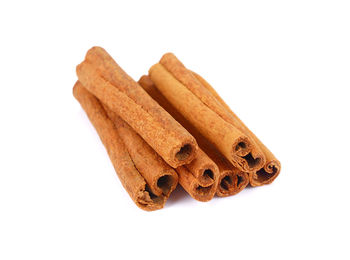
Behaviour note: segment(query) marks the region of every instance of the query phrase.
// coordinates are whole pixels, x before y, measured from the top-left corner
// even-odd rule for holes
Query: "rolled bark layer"
[[[77,73],[79,80],[84,86],[90,92],[95,96],[111,110],[124,120],[172,167],[177,167],[181,165],[187,164],[193,160],[198,148],[196,141],[191,135],[152,99],[147,94],[136,82],[123,71],[104,49],[98,47],[94,47],[88,51],[85,59],[81,64],[77,66]]]
[[[242,133],[233,120],[226,120],[227,114],[222,106],[211,94],[207,89],[203,87],[190,71],[185,68],[181,62],[177,60],[173,54],[165,54],[160,61],[149,69],[149,76],[159,91],[175,108],[187,120],[206,138],[236,167],[247,172],[254,172],[262,166],[265,162],[265,157],[252,141],[243,133]]]
[[[192,71],[192,73],[197,79],[216,99],[239,125],[242,132],[243,132],[253,140],[258,145],[260,149],[263,153],[266,159],[265,164],[261,168],[254,172],[249,173],[249,178],[251,186],[259,186],[273,182],[275,178],[279,175],[281,168],[280,162],[273,154],[260,140],[240,119],[230,108],[224,101],[210,84],[206,80],[196,73]]]
[[[125,142],[118,133],[117,129],[115,125],[108,116],[100,101],[93,95],[78,81],[74,86],[73,91],[74,97],[78,100],[97,132],[108,153],[111,161],[122,184],[130,196],[137,206],[144,210],[150,211],[163,208],[164,205],[170,193],[175,187],[177,182],[176,173],[168,166],[167,170],[165,164],[160,158],[155,159],[155,156],[148,157],[154,164],[158,164],[159,169],[164,169],[165,175],[159,174],[157,170],[154,177],[150,172],[145,173],[146,178],[144,178],[137,167],[143,170],[145,163],[136,160],[142,158],[142,154],[135,156],[136,151],[133,147],[131,155],[125,145]],[[169,189],[163,189],[161,185],[157,185],[159,189],[155,188],[153,184],[148,184],[145,179],[151,180],[158,178],[157,183],[162,181],[163,176],[167,176],[171,176],[172,180]],[[138,140],[135,145],[140,145]],[[131,135],[127,138],[132,138]]]
[[[205,138],[201,134],[178,110],[171,104],[168,101],[157,89],[149,76],[142,76],[139,81],[139,83],[150,96],[156,101],[195,137],[199,146],[199,150],[214,162],[218,169],[218,175],[214,178],[218,180],[216,194],[222,197],[236,194],[245,188],[249,182],[248,175],[234,167],[225,157],[221,155],[219,151]],[[184,189],[187,191],[193,192],[194,189],[186,188]],[[190,165],[196,161],[194,159]],[[181,181],[181,176],[178,177]],[[189,168],[187,164],[185,167]],[[182,173],[178,171],[179,175]],[[190,195],[194,198],[196,196]],[[193,171],[189,171],[193,174]]]
[[[217,181],[213,184],[207,186],[203,186],[199,184],[198,179],[195,178],[193,174],[189,171],[187,167],[183,166],[179,166],[181,167],[176,168],[179,178],[179,182],[180,184],[186,191],[191,197],[199,201],[206,202],[210,200],[214,197],[216,191],[217,183]]]

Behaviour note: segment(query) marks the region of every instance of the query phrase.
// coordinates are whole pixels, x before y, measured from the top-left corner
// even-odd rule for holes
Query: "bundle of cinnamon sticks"
[[[150,67],[148,75],[142,76],[137,83],[121,69],[121,68],[103,48],[93,47],[87,53],[84,61],[76,69],[78,79],[73,88],[73,94],[87,114],[105,147],[122,184],[136,205],[142,209],[150,211],[162,208],[168,198],[179,182],[189,195],[199,201],[209,201],[216,195],[220,197],[231,196],[240,192],[248,185],[259,186],[271,183],[280,174],[281,164],[266,146],[256,137],[219,96],[212,86],[199,75],[188,69],[171,53],[165,54],[158,63]]]

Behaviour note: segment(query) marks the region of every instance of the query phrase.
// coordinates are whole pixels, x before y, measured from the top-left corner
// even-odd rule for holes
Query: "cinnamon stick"
[[[114,124],[119,135],[123,141],[125,146],[137,169],[144,178],[149,186],[153,194],[158,196],[163,195],[168,197],[172,191],[176,188],[178,177],[175,171],[167,164],[164,161],[137,133],[125,122],[116,114],[109,109],[105,104],[103,106],[108,116]]]
[[[220,175],[218,167],[215,163],[207,154],[202,151],[203,150],[199,148],[196,156],[191,163],[188,164],[181,167],[175,168],[179,176],[179,182],[183,187],[191,196],[197,200],[202,201],[208,201],[214,197],[218,181]],[[143,76],[138,82],[147,93],[179,122],[182,124],[183,120],[182,116],[174,109],[171,106],[164,98],[154,86],[153,82],[147,76]]]
[[[196,73],[192,71],[192,73],[197,79],[217,100],[226,110],[238,123],[243,132],[253,140],[259,147],[262,152],[263,152],[266,159],[266,163],[261,168],[254,172],[249,173],[250,184],[253,186],[258,186],[271,183],[279,175],[281,168],[280,162],[273,154],[260,140],[241,120],[230,108],[224,101],[210,84],[206,80]]]
[[[161,157],[156,158],[156,153],[149,153],[150,149],[136,137],[131,133],[130,129],[124,125],[118,129],[125,139],[121,138],[115,125],[110,119],[99,100],[84,88],[78,80],[73,88],[73,95],[79,102],[94,126],[100,138],[106,149],[119,178],[122,184],[129,194],[132,199],[139,208],[150,211],[159,209],[163,207],[171,191],[175,188],[177,181],[176,173],[159,158]],[[161,169],[161,171],[155,171],[154,175],[147,169],[147,165],[155,169]],[[141,147],[145,149],[142,154],[137,155],[137,149]],[[165,178],[168,184],[163,187],[164,176],[170,176]],[[148,162],[140,162],[141,157],[144,157]],[[126,147],[126,141],[134,141]],[[154,182],[157,183],[158,189],[154,187]],[[150,179],[150,185],[145,181]],[[158,166],[150,166],[155,163]]]
[[[94,47],[88,51],[84,61],[77,67],[77,73],[79,80],[84,86],[90,92],[133,128],[170,166],[175,167],[186,164],[192,161],[197,151],[198,147],[194,138],[162,108],[153,100],[147,94],[132,78],[125,73],[109,55],[105,50],[99,47]]]
[[[198,130],[193,127],[189,121],[184,118],[182,114],[173,106],[168,101],[157,89],[149,76],[142,76],[138,81],[142,88],[156,101],[180,123],[195,137],[199,146],[199,151],[201,151],[213,161],[217,166],[219,171],[217,189],[216,194],[222,197],[236,194],[245,188],[249,182],[248,175],[234,167],[228,160],[221,155],[214,146],[205,138],[201,134]],[[193,193],[194,188],[185,188],[186,191]],[[182,184],[181,177],[181,171],[179,175],[180,184]],[[203,188],[202,191],[206,191]],[[189,165],[183,166],[188,167]]]
[[[222,106],[198,81],[183,65],[173,54],[165,54],[160,61],[149,69],[149,76],[157,88],[166,99],[206,138],[236,167],[245,172],[253,172],[260,168],[265,162],[265,158],[261,151],[256,146],[237,126],[233,121],[226,120],[226,113]]]

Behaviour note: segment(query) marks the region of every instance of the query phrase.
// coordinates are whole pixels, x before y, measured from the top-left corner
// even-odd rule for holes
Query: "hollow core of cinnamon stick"
[[[244,189],[249,183],[249,179],[248,174],[238,170],[239,171],[229,170],[225,170],[227,171],[222,171],[222,173],[220,177],[219,176],[217,191],[216,190],[216,195],[220,197],[225,197],[234,195],[238,193]]]

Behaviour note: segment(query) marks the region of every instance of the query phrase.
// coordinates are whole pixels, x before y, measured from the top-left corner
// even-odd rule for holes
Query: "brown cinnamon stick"
[[[163,195],[168,197],[172,191],[176,188],[178,177],[175,171],[167,164],[164,161],[136,132],[116,114],[110,110],[107,106],[103,105],[104,108],[108,116],[114,124],[119,135],[123,141],[125,146],[137,169],[147,182],[153,194],[158,196]]]
[[[105,50],[99,47],[94,47],[88,51],[85,59],[81,64],[77,66],[77,73],[79,80],[84,86],[90,92],[106,105],[126,122],[172,167],[177,167],[188,163],[193,160],[197,151],[198,147],[194,138],[162,108],[148,96],[146,92],[121,69]]]
[[[179,182],[183,187],[191,196],[197,200],[202,201],[208,201],[214,197],[215,193],[218,179],[220,175],[218,167],[212,159],[205,153],[199,148],[196,156],[191,163],[177,168],[176,170],[179,176]],[[174,109],[171,106],[164,98],[154,86],[153,82],[151,81],[149,77],[145,76],[139,80],[139,83],[148,94],[159,104],[168,112],[179,122],[182,123],[183,120],[181,115]]]
[[[264,154],[266,159],[266,163],[261,168],[256,171],[249,174],[250,184],[253,186],[258,186],[271,183],[279,175],[281,168],[280,162],[273,154],[256,136],[240,119],[229,107],[210,84],[206,80],[196,73],[192,72],[197,79],[217,100],[226,110],[238,123],[240,125],[240,129],[256,143]]]
[[[173,54],[167,54],[162,57],[160,63],[153,65],[149,71],[149,75],[157,88],[166,99],[206,138],[236,167],[247,172],[253,172],[261,168],[265,161],[264,155],[246,135],[240,131],[234,121],[226,120],[227,114],[222,106],[199,82],[183,65]]]
[[[228,196],[236,194],[245,188],[249,182],[248,175],[234,167],[234,166],[218,152],[216,148],[201,135],[198,130],[193,127],[190,122],[183,117],[176,109],[175,107],[170,104],[167,100],[158,90],[155,86],[149,76],[143,76],[139,79],[139,83],[144,90],[168,112],[195,137],[199,146],[199,151],[201,151],[208,156],[217,165],[219,170],[217,190],[216,193],[219,196]],[[185,188],[185,190],[189,192],[193,192],[194,188]],[[181,171],[179,175],[180,184],[182,184],[181,177]],[[202,191],[206,191],[203,188]],[[188,167],[189,165],[183,166]],[[193,185],[188,187],[193,187]]]
[[[156,153],[131,131],[132,130],[122,123],[114,121],[121,124],[116,128],[115,124],[111,121],[99,100],[84,88],[79,81],[74,85],[73,94],[85,111],[100,137],[101,141],[105,146],[113,165],[122,184],[138,207],[148,211],[159,209],[163,207],[171,191],[175,188],[177,181],[177,175],[159,156],[157,157]],[[139,148],[143,149],[140,154],[137,154]],[[124,140],[120,136],[117,129],[119,129],[119,133],[123,136]],[[126,147],[126,141],[131,142]],[[163,181],[167,181],[165,186]],[[148,165],[152,168],[147,169]],[[142,156],[145,161],[142,162]],[[145,179],[150,182],[148,184]]]

